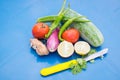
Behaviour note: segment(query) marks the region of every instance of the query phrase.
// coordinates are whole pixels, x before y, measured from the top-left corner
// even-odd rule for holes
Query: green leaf
[[[88,53],[88,56],[95,53],[96,51],[96,50],[92,48]]]
[[[90,59],[90,63],[94,63],[95,60],[93,58],[91,61]]]
[[[81,68],[77,63],[72,70],[73,75],[74,74],[78,74],[77,73],[81,72],[82,69]]]
[[[72,70],[75,66],[75,64],[73,63],[72,64],[71,62],[70,67]]]
[[[77,61],[81,66],[83,63],[83,59],[79,58],[78,57]]]
[[[72,68],[72,73],[75,74],[79,73],[83,70],[81,69],[86,69],[86,61],[84,59],[78,58],[77,61],[78,63],[77,64],[71,63],[70,66],[71,70]]]
[[[84,58],[89,56],[95,53],[96,51],[96,49],[91,48],[91,50],[87,53],[88,54],[81,57]]]

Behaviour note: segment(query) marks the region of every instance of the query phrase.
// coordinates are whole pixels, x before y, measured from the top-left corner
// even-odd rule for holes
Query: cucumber
[[[81,22],[74,22],[73,24],[75,28],[77,28],[81,34],[81,37],[89,43],[94,47],[97,47],[102,45],[104,41],[104,38],[101,32],[96,26],[96,25],[91,22],[79,23]],[[69,8],[68,7],[68,11],[65,13],[64,18],[70,18],[82,16],[82,15],[76,12]],[[84,20],[89,20],[85,17],[82,18]],[[81,20],[81,18],[79,19]]]

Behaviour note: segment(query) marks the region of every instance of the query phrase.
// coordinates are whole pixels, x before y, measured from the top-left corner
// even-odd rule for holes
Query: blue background
[[[31,49],[30,46],[29,40],[33,37],[31,33],[31,30],[37,19],[38,18],[43,16],[52,15],[56,15],[59,11],[63,2],[63,0],[0,0],[0,80],[68,80],[116,80],[120,80],[120,28],[120,0],[67,0],[67,5],[70,1],[71,7],[72,9],[88,17],[92,22],[96,24],[103,34],[105,38],[104,44],[100,47],[96,49],[100,50],[107,47],[109,48],[108,56],[107,54],[103,60],[97,59],[94,64],[87,63],[87,70],[83,71],[77,75],[72,75],[72,73],[68,70],[46,77],[42,77],[39,73],[39,71],[43,68],[57,64],[63,62],[79,57],[75,54],[69,58],[65,59],[61,58],[57,53],[57,52],[51,54],[47,56],[41,57],[36,54],[36,52]]]

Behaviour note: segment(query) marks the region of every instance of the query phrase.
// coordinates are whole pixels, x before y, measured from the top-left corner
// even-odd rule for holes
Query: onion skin
[[[47,47],[50,52],[55,52],[56,51],[59,44],[58,34],[59,30],[57,27],[52,33],[48,39],[47,42]]]

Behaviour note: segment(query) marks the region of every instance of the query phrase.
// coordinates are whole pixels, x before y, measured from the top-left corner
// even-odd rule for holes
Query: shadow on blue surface
[[[31,54],[35,56],[36,57],[36,61],[39,62],[46,62],[50,64],[52,64],[56,63],[56,61],[60,63],[63,62],[67,61],[78,58],[80,56],[76,54],[74,54],[70,57],[68,58],[64,58],[64,59],[58,55],[60,54],[57,53],[57,51],[50,53],[48,54],[50,55],[43,56],[39,56],[34,49],[30,48],[30,50]]]

